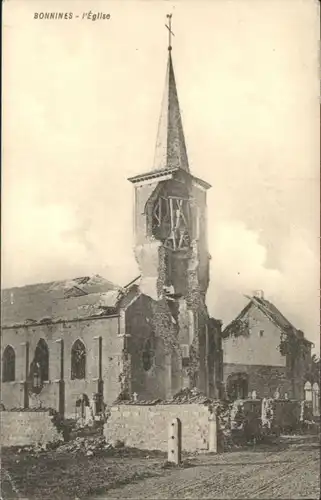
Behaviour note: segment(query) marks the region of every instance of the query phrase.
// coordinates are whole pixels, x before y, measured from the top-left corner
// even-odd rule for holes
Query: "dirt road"
[[[273,450],[259,446],[254,450],[232,452],[220,455],[203,455],[195,459],[192,466],[184,469],[173,469],[169,471],[164,471],[164,475],[149,478],[114,489],[109,490],[98,498],[119,499],[238,499],[244,498],[266,499],[270,498],[297,499],[320,499],[320,465],[319,444],[316,437],[309,441],[305,439],[292,442]]]

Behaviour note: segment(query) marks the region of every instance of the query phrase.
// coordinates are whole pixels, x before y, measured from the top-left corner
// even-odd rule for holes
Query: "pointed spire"
[[[153,170],[157,170],[171,168],[180,168],[188,172],[189,168],[186,148],[178,97],[171,53],[171,35],[173,35],[171,28],[171,16],[169,16],[169,26],[165,25],[169,31],[168,61],[166,78],[160,118],[159,122]]]

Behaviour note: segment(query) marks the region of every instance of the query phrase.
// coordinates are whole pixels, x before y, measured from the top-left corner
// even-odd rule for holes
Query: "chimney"
[[[253,293],[253,297],[255,297],[259,299],[264,299],[264,291],[262,290],[255,290]]]

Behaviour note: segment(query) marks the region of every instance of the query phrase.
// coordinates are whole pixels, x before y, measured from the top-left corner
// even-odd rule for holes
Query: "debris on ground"
[[[143,450],[136,448],[126,447],[124,442],[118,440],[106,441],[104,436],[100,436],[91,437],[78,437],[70,441],[63,443],[57,443],[53,446],[49,444],[41,445],[14,447],[7,448],[10,454],[13,453],[17,456],[17,461],[25,460],[27,456],[34,459],[43,458],[50,455],[53,459],[56,456],[64,457],[69,456],[89,457],[100,456],[120,457],[154,459],[166,454],[159,450]]]
[[[77,498],[82,499],[105,493],[108,489],[151,476],[163,474],[161,465],[165,458],[165,453],[148,452],[150,458],[146,460],[146,450],[140,450],[132,448],[119,448],[115,449],[109,444],[100,449],[101,443],[90,443],[78,440],[77,443],[66,443],[55,450],[49,450],[36,455],[31,451],[32,447],[23,447],[26,452],[17,453],[11,446],[1,450],[2,468],[2,475],[7,474],[11,479],[3,482],[6,490],[2,492],[4,498],[31,498],[35,500],[47,500],[59,498],[73,499]],[[74,446],[68,451],[62,452],[66,444]],[[17,494],[12,494],[12,484],[16,488]]]
[[[11,448],[19,455],[23,455],[27,454],[32,457],[36,457],[46,452],[53,451],[56,453],[77,453],[79,452],[91,456],[99,450],[105,450],[113,448],[112,444],[106,442],[104,436],[97,436],[93,437],[78,437],[71,441],[65,443],[63,442],[57,443],[53,446],[52,444],[38,444]]]
[[[191,403],[208,404],[212,402],[212,400],[202,393],[202,392],[195,388],[191,389],[187,388],[182,389],[182,390],[175,394],[171,400],[167,401],[168,404],[178,404]]]
[[[104,436],[98,436],[94,437],[78,437],[72,441],[65,443],[56,449],[58,453],[76,453],[78,452],[86,454],[88,456],[92,456],[95,452],[112,448],[112,445],[107,443]]]
[[[151,406],[159,404],[163,405],[178,404],[189,404],[194,403],[205,404],[209,404],[214,401],[196,388],[191,389],[187,388],[184,388],[173,396],[171,399],[164,400],[160,399],[146,400],[138,399],[140,400],[130,399],[123,399],[120,397],[113,403],[115,404]]]

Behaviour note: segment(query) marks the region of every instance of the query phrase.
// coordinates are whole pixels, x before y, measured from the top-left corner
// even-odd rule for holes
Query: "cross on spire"
[[[172,31],[171,26],[171,22],[172,14],[167,14],[168,22],[168,26],[166,23],[165,26],[168,30],[169,34],[169,41],[168,50],[170,51],[172,50],[171,41],[171,37],[172,35],[175,36],[173,32]]]

